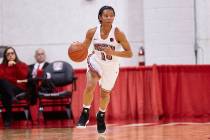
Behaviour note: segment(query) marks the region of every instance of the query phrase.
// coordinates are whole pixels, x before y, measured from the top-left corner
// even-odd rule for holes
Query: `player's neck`
[[[101,32],[105,34],[109,34],[110,31],[112,27],[112,25],[101,25]]]

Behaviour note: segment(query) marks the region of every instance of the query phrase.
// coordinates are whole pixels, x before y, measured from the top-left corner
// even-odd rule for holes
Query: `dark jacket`
[[[35,64],[31,64],[30,66],[29,64],[29,71],[28,80],[30,81],[31,80],[33,75],[32,74],[34,67]],[[43,70],[50,64],[48,62],[45,62],[42,68]]]

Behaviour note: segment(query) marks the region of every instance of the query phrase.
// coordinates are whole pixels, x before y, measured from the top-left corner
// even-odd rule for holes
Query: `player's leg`
[[[104,66],[102,67],[103,71],[103,76],[101,78],[100,84],[101,88],[100,99],[100,103],[99,112],[97,114],[97,129],[98,133],[105,133],[106,129],[105,118],[105,113],[108,105],[110,101],[110,99],[111,91],[114,86],[116,80],[118,76],[119,70],[119,65],[114,65],[112,66]]]
[[[93,100],[93,93],[97,84],[97,83],[99,79],[97,75],[96,74],[91,72],[92,71],[88,71],[87,74],[87,83],[84,91],[83,98],[83,106],[85,106],[89,107],[91,104]]]
[[[89,112],[91,104],[93,100],[93,93],[97,84],[98,81],[100,77],[99,72],[100,72],[100,68],[98,64],[96,62],[94,58],[94,57],[89,56],[88,59],[88,67],[87,76],[86,74],[87,81],[85,89],[83,95],[83,109],[81,115],[77,124],[77,127],[80,128],[85,128],[87,124],[89,121]]]
[[[105,113],[108,105],[110,101],[110,91],[107,91],[101,88],[100,99],[100,105],[99,110],[96,116],[97,120],[97,129],[98,133],[105,133],[106,129],[105,120]]]
[[[83,109],[79,120],[77,124],[77,127],[80,128],[85,128],[87,124],[89,121],[89,111],[93,98],[93,93],[95,89],[96,85],[98,81],[98,76],[93,73],[92,74],[89,70],[87,73],[87,82],[86,87],[83,94]]]

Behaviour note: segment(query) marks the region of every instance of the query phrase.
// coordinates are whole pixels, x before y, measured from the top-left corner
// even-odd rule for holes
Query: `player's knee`
[[[86,88],[86,92],[90,93],[94,91],[95,87],[95,85],[93,84],[87,84]]]
[[[109,98],[110,97],[110,93],[108,92],[102,92],[101,95],[102,98]]]

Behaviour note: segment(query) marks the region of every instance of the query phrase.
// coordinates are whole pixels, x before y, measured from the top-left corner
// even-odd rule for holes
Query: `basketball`
[[[87,48],[86,48],[82,45],[83,44],[79,42],[75,42],[73,43],[72,43],[68,49],[68,55],[71,60],[77,62],[81,62],[85,60],[88,54],[88,52]]]

